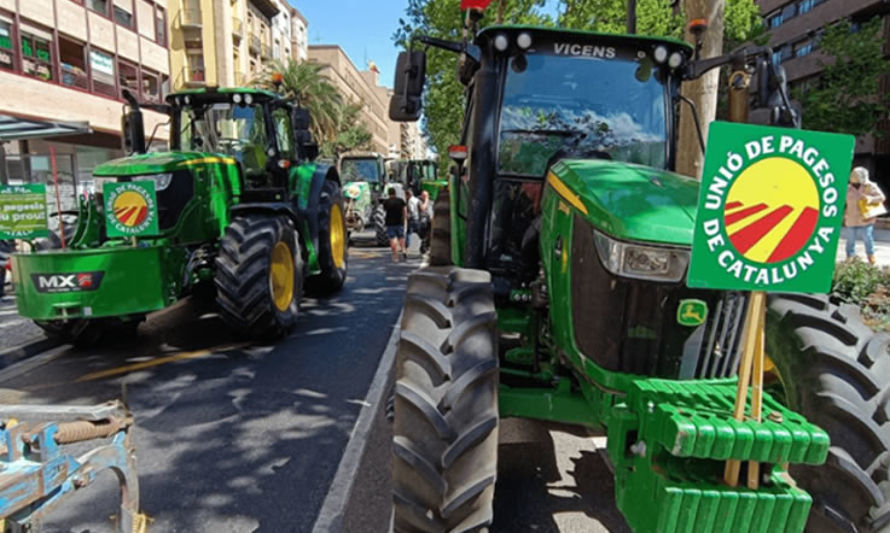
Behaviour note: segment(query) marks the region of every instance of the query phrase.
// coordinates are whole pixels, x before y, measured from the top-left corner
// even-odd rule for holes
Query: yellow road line
[[[178,361],[201,358],[216,354],[218,352],[246,347],[250,343],[240,343],[211,349],[207,349],[189,352],[184,352],[143,362],[123,366],[91,373],[79,377],[73,382],[77,383],[96,380],[119,375],[126,374],[136,371]]]

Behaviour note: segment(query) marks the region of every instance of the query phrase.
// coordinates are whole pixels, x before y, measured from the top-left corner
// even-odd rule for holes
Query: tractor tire
[[[434,215],[432,221],[431,227],[429,264],[432,266],[445,266],[452,265],[451,245],[450,200],[448,193],[439,195],[433,206]]]
[[[814,499],[806,530],[812,533],[873,533],[890,530],[890,379],[889,335],[875,333],[861,321],[858,308],[846,305],[839,307],[830,303],[826,295],[781,295],[769,296],[766,337],[766,352],[775,365],[776,375],[788,406],[828,432],[831,446],[826,464],[820,466],[792,465],[791,475]]]
[[[390,241],[387,235],[385,219],[385,211],[382,205],[377,205],[374,209],[372,215],[373,225],[374,223],[376,242],[377,246],[389,246]]]
[[[303,264],[297,233],[290,221],[282,217],[258,215],[249,215],[235,218],[226,230],[216,261],[215,283],[217,290],[216,302],[223,321],[244,337],[260,340],[270,340],[282,337],[295,326],[303,289]]]
[[[397,357],[393,429],[393,456],[392,469],[394,516],[394,532],[472,531],[489,525],[493,518],[493,501],[497,467],[498,423],[498,363],[496,315],[489,272],[455,268],[426,268],[409,277]]]
[[[340,186],[334,181],[327,180],[323,185],[319,212],[318,255],[318,260],[322,273],[307,279],[306,284],[307,291],[315,295],[329,295],[338,291],[342,288],[347,276],[348,262],[348,240]]]

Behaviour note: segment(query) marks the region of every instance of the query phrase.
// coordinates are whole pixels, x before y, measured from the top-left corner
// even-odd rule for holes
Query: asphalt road
[[[8,292],[6,296],[0,298],[0,352],[6,349],[32,342],[45,338],[41,329],[36,326],[29,320],[21,318],[17,313],[15,299],[15,295]],[[7,292],[11,287],[7,285]]]
[[[371,404],[365,400],[401,308],[405,279],[420,262],[393,264],[386,249],[361,247],[351,249],[350,277],[342,293],[326,301],[306,300],[298,327],[289,338],[271,346],[250,346],[230,336],[211,308],[189,300],[152,317],[140,327],[139,338],[108,339],[100,348],[82,351],[67,349],[53,360],[10,379],[16,367],[0,371],[0,403],[97,403],[125,395],[137,422],[134,433],[140,481],[141,509],[152,518],[149,532],[311,532],[331,503],[342,497],[342,531],[363,533],[387,531],[390,518],[391,425],[383,417],[382,403]],[[596,448],[603,440],[528,421],[502,420],[494,532],[629,532],[614,503],[611,473]],[[118,506],[116,481],[109,472],[95,484],[73,496],[46,520],[44,532],[75,533],[112,531],[111,520]],[[361,438],[363,451],[350,475],[352,491],[342,495],[331,489],[348,444],[351,448]],[[367,417],[369,431],[358,435],[356,421]]]
[[[347,286],[339,295],[326,301],[306,300],[298,326],[290,337],[272,346],[250,347],[231,337],[213,312],[190,300],[154,316],[141,326],[139,338],[110,340],[103,347],[86,351],[71,350],[51,362],[10,380],[0,373],[0,403],[96,403],[122,396],[123,386],[136,422],[135,433],[142,508],[152,519],[150,532],[294,532],[311,530],[359,413],[366,408],[363,402],[400,309],[407,274],[419,265],[417,260],[393,265],[386,250],[353,248]],[[111,530],[109,516],[116,512],[118,488],[110,472],[100,482],[74,496],[48,518],[45,531],[96,532]]]

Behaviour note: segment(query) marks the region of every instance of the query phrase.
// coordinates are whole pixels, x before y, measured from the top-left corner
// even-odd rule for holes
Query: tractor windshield
[[[340,169],[341,177],[344,181],[358,181],[377,182],[381,181],[380,170],[377,159],[371,158],[350,158],[342,160]]]
[[[264,110],[262,105],[243,105],[228,103],[214,103],[206,105],[186,107],[181,110],[179,143],[182,150],[228,154],[240,162],[247,173],[256,172],[261,173],[265,171],[268,143],[268,138],[264,118]]]
[[[656,167],[664,167],[667,155],[666,103],[667,91],[653,70],[648,70],[635,60],[618,58],[612,59],[530,54],[520,58],[514,58],[506,78],[501,119],[499,146],[499,168],[502,175],[543,177],[549,159],[558,151],[563,150],[572,153],[589,154]]]

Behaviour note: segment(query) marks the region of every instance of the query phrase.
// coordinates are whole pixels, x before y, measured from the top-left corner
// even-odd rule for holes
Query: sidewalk
[[[876,227],[874,231],[875,241],[875,250],[876,262],[878,266],[890,267],[890,230],[886,229],[880,229]],[[842,261],[846,259],[845,250],[846,240],[841,237],[837,252],[837,261]],[[863,261],[866,259],[864,245],[861,241],[856,243],[856,253]]]

